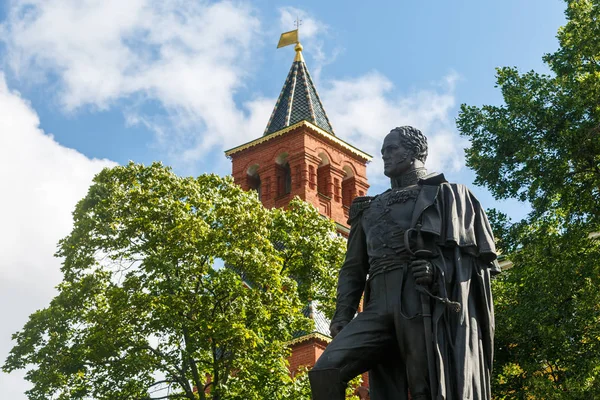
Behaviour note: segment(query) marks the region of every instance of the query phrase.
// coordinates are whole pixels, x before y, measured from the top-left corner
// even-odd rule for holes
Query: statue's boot
[[[347,384],[341,381],[339,369],[314,369],[309,372],[309,378],[311,387],[312,397],[313,400],[345,400],[345,391]]]

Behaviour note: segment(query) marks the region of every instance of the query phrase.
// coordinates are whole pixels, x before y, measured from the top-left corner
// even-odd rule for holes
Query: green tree
[[[493,284],[496,314],[496,354],[494,368],[494,393],[496,398],[518,399],[588,399],[600,397],[600,293],[597,289],[600,285],[600,240],[589,240],[585,225],[564,230],[555,228],[559,222],[544,220],[532,222],[525,227],[517,225],[512,233],[516,238],[509,257],[514,264],[513,268],[503,273]]]
[[[334,224],[328,219],[320,215],[312,205],[300,200],[293,200],[286,209],[275,209],[271,211],[273,222],[270,240],[280,250],[279,254],[283,261],[281,267],[281,273],[294,279],[298,284],[298,291],[302,303],[306,304],[310,301],[315,301],[323,312],[331,319],[335,311],[336,293],[339,268],[345,259],[345,242],[338,238]],[[330,268],[337,265],[338,268]]]
[[[296,198],[287,210],[265,210],[254,193],[241,190],[231,179],[210,175],[182,179],[160,164],[144,166],[131,163],[126,166],[106,169],[96,176],[87,196],[75,206],[73,232],[59,243],[58,256],[63,258],[63,280],[49,306],[31,315],[28,322],[13,338],[16,342],[3,367],[6,372],[28,367],[27,378],[34,386],[28,393],[30,399],[245,399],[299,399],[307,388],[289,376],[286,361],[289,351],[285,345],[295,332],[310,329],[310,321],[302,316],[301,310],[307,298],[324,299],[331,295],[329,285],[343,254],[343,241],[336,237],[334,223],[319,216],[318,211]]]
[[[533,211],[523,220],[512,225],[505,217],[493,211],[491,215],[500,246],[515,266],[494,282],[496,306],[496,350],[494,395],[500,399],[581,399],[600,398],[600,297],[597,288],[600,283],[600,246],[593,232],[600,232],[600,12],[600,0],[566,0],[567,24],[558,31],[559,50],[542,58],[551,71],[548,75],[532,72],[520,73],[514,66],[497,69],[497,83],[505,100],[501,106],[485,105],[481,107],[462,105],[457,123],[460,133],[472,139],[467,154],[467,164],[476,171],[478,184],[486,185],[498,200],[511,197],[530,202]]]

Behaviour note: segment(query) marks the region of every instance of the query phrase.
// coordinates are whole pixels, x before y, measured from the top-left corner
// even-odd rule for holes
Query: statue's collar
[[[392,189],[399,189],[419,183],[419,180],[427,175],[427,170],[424,168],[415,168],[415,169],[408,171],[400,176],[398,177],[390,178],[391,184]]]

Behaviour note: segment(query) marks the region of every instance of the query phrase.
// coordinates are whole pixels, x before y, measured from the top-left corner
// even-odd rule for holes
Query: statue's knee
[[[327,370],[337,368],[338,366],[331,357],[324,353],[321,356],[317,361],[311,370],[314,371]]]

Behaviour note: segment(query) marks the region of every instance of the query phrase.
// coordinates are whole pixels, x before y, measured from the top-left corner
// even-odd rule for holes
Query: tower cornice
[[[325,139],[339,146],[345,150],[362,159],[366,162],[368,162],[373,158],[369,153],[364,152],[330,133],[307,121],[304,120],[297,123],[265,136],[256,139],[241,145],[225,151],[225,156],[230,157],[234,154],[268,141],[292,131],[302,127],[306,127],[312,132]]]

